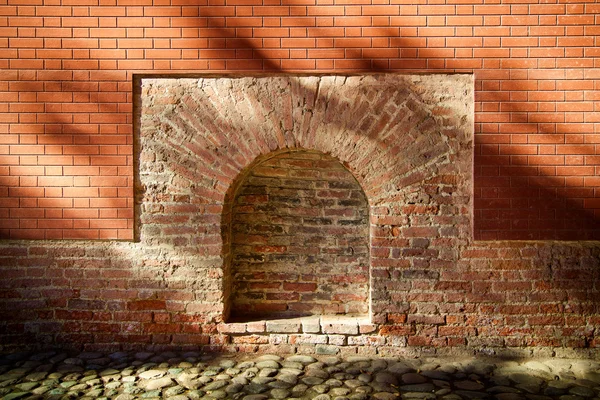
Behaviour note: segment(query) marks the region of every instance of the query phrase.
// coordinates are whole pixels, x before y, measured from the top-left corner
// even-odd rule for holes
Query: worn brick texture
[[[339,171],[342,163],[358,182],[369,204],[370,236],[371,313],[376,321],[384,322],[388,313],[396,311],[388,306],[391,293],[402,289],[401,285],[392,288],[385,271],[388,266],[415,266],[417,278],[431,265],[438,269],[458,259],[457,246],[468,241],[471,235],[472,184],[473,96],[472,76],[463,75],[405,76],[387,74],[349,77],[338,76],[212,79],[143,79],[141,83],[140,138],[140,183],[144,189],[141,207],[140,235],[142,240],[188,248],[191,254],[203,253],[223,260],[224,316],[231,314],[232,296],[240,303],[242,292],[237,291],[247,279],[233,280],[242,265],[240,256],[248,240],[239,238],[239,219],[244,217],[244,179],[252,184],[273,158],[248,168],[258,158],[283,149],[307,149],[336,158]],[[270,235],[272,241],[254,248],[261,251],[254,255],[264,272],[275,255],[290,256],[305,264],[295,249],[276,243],[277,235]],[[281,286],[295,292],[317,290],[315,283],[306,281],[281,277]],[[197,234],[189,221],[209,224]],[[329,189],[314,194],[334,197],[342,192]],[[310,227],[311,222],[306,218],[296,231]],[[319,312],[334,312],[335,302]],[[326,221],[319,221],[320,229],[327,231]],[[252,213],[245,218],[258,218],[260,213]],[[326,213],[313,206],[310,212]],[[296,307],[310,307],[303,300]],[[296,216],[302,212],[302,207],[295,207]],[[260,302],[263,308],[276,303]],[[267,195],[262,201],[278,199]],[[358,246],[356,254],[366,253]],[[339,240],[342,232],[333,232]],[[171,210],[182,210],[174,216]]]
[[[596,242],[518,241],[481,242],[473,240],[473,75],[408,75],[380,74],[361,76],[302,76],[163,79],[142,76],[136,83],[135,199],[137,215],[135,241],[0,241],[0,341],[2,349],[56,346],[105,350],[149,347],[154,349],[193,348],[216,351],[260,351],[410,355],[445,351],[490,352],[510,349],[518,354],[597,355],[600,306],[600,248]],[[237,289],[247,281],[238,275],[239,236],[242,194],[267,165],[302,156],[328,162],[329,168],[345,172],[343,179],[357,182],[369,205],[369,315],[362,319],[275,320],[228,323],[229,315],[236,315]]]

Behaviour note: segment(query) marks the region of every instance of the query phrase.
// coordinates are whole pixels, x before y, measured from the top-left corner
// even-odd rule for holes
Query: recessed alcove
[[[365,194],[353,175],[335,158],[316,151],[301,149],[287,149],[262,156],[242,175],[232,202],[231,221],[231,320],[240,321],[285,318],[316,315],[369,315],[369,209]]]
[[[294,332],[338,332],[356,336],[377,331],[377,326],[394,325],[393,334],[410,334],[421,315],[441,315],[437,304],[447,295],[439,281],[457,266],[460,248],[471,238],[473,135],[473,77],[469,75],[422,75],[378,74],[354,76],[297,76],[140,78],[140,98],[138,191],[139,240],[153,249],[154,262],[179,279],[168,284],[189,290],[189,300],[178,306],[189,317],[219,325],[217,330],[231,336],[232,343],[244,343],[246,335]]]

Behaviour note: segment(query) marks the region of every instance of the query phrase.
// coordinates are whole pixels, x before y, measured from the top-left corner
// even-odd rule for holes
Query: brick
[[[92,186],[101,189],[72,199],[61,198],[70,180],[47,180],[45,174],[55,177],[116,176],[120,174],[105,174],[97,168],[120,165],[123,176],[133,176],[132,106],[134,98],[131,80],[139,70],[159,73],[175,69],[192,73],[211,70],[217,74],[237,69],[257,73],[275,69],[324,70],[348,69],[351,74],[366,70],[401,69],[475,73],[476,81],[476,142],[475,173],[487,176],[474,182],[476,238],[541,238],[543,228],[561,230],[570,212],[576,213],[596,204],[594,198],[577,197],[598,187],[592,170],[597,154],[556,147],[593,143],[598,116],[593,108],[596,75],[597,4],[416,4],[341,4],[319,5],[301,0],[289,5],[261,5],[245,0],[203,7],[129,0],[102,6],[93,1],[76,2],[68,0],[59,6],[43,5],[38,1],[20,0],[0,7],[4,26],[0,28],[0,68],[0,134],[19,139],[0,147],[1,168],[8,168],[13,178],[21,173],[11,167],[44,167],[44,171],[23,175],[19,187],[0,187],[1,204],[19,204],[1,209],[0,216],[20,213],[36,202],[46,208],[51,221],[61,211],[67,220],[78,214],[70,207],[95,205],[89,212],[114,221],[114,211],[122,212],[128,229],[117,230],[125,237],[132,232],[133,178],[124,181],[97,180]],[[528,211],[539,202],[540,188],[525,189],[523,185],[546,185],[553,194],[577,178],[589,191],[570,191],[551,217],[540,207],[540,219],[529,221]],[[307,135],[297,143],[283,136],[270,143],[260,143],[256,154],[244,147],[234,164],[242,168],[259,153],[263,155],[276,148],[301,146],[313,149],[326,144]],[[126,138],[124,147],[99,149],[100,153],[78,154],[74,146],[87,144],[88,135]],[[397,223],[373,227],[374,238],[401,236],[409,221],[399,218]],[[377,258],[386,277],[405,266],[403,259]],[[397,248],[405,245],[388,243],[372,246],[381,257],[406,254]],[[459,198],[449,186],[446,199],[425,188],[443,211]],[[98,237],[99,231],[83,228],[64,233],[65,237]],[[27,237],[37,228],[38,220],[21,219],[18,223]],[[36,182],[28,177],[37,177],[39,185],[50,182],[39,199],[28,190]],[[590,226],[578,230],[597,238],[593,211],[587,219]],[[13,223],[2,219],[2,235],[18,235]],[[412,228],[418,228],[430,214],[410,214]],[[326,151],[346,155],[348,160],[362,157],[333,147]],[[504,227],[501,216],[526,216],[523,226],[517,217]],[[217,251],[218,233],[202,251]],[[191,220],[163,217],[160,223],[176,224]],[[77,223],[92,225],[83,210]],[[97,155],[125,157],[119,160],[89,158]],[[375,198],[380,187],[365,183]],[[216,179],[219,195],[229,187]],[[50,230],[36,235],[64,235]],[[483,257],[475,257],[469,263],[484,263]],[[96,206],[111,207],[96,214]],[[168,340],[165,335],[156,335],[156,340]],[[499,213],[511,207],[513,214]],[[185,235],[172,240],[188,241]],[[171,197],[156,202],[168,204]],[[5,196],[27,195],[21,199]],[[217,220],[210,229],[219,229]],[[298,85],[309,92],[310,86]]]
[[[339,347],[335,345],[331,345],[317,344],[315,348],[315,350],[316,354],[323,355],[335,355],[339,353],[340,349]]]
[[[249,333],[262,333],[266,331],[266,326],[264,321],[259,321],[257,322],[249,322],[246,324],[246,328]]]
[[[320,333],[321,329],[320,322],[318,318],[303,318],[301,322],[302,324],[302,332],[306,334],[315,333]]]
[[[298,322],[273,321],[272,321],[266,321],[266,332],[271,333],[299,333],[302,325]]]
[[[366,336],[362,335],[364,336],[352,337],[354,336],[348,337],[348,345],[352,346],[355,345],[360,346],[375,347],[379,347],[385,345],[386,341],[385,337],[377,336]]]
[[[166,304],[164,300],[138,300],[128,303],[128,309],[132,311],[157,310],[163,310],[166,308]]]
[[[246,333],[247,328],[245,323],[228,323],[226,324],[220,324],[217,328],[219,333],[226,334],[233,334]]]
[[[330,334],[354,335],[358,334],[358,324],[332,323],[322,323],[321,329],[323,333]]]
[[[289,340],[290,344],[324,344],[324,345],[328,343],[328,337],[329,336],[325,335],[303,334],[301,335],[290,335]]]

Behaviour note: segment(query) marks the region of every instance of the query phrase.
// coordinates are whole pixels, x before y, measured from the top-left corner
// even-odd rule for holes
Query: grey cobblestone
[[[499,359],[452,359],[436,358],[406,359],[359,356],[299,354],[284,356],[273,354],[260,355],[242,354],[205,355],[198,353],[135,353],[121,352],[105,355],[97,353],[69,354],[58,352],[0,355],[0,399],[54,399],[89,398],[126,400],[143,399],[172,399],[176,400],[213,399],[306,399],[368,400],[372,399],[443,400],[600,400],[600,362],[588,360],[549,359],[514,361]],[[329,345],[326,353],[333,353],[336,347]]]

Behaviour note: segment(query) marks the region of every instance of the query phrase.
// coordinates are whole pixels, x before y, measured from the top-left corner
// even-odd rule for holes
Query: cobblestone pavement
[[[524,399],[533,400],[555,399],[566,400],[600,399],[600,361],[553,359],[511,361],[487,358],[452,359],[448,358],[390,359],[355,356],[348,357],[296,355],[285,356],[271,355],[204,355],[197,352],[174,353],[124,352],[105,354],[86,352],[74,355],[60,352],[14,353],[0,357],[0,399],[63,399],[84,398],[128,400],[133,399],[242,399],[247,400],[280,399],[344,400],[375,399],[512,400]]]

